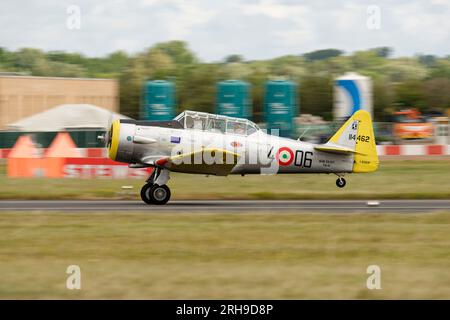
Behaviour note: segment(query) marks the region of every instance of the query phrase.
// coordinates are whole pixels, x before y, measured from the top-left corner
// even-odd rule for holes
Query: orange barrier
[[[44,158],[46,170],[46,177],[57,178],[63,177],[63,172],[64,158],[70,157],[75,158],[81,157],[80,152],[76,149],[77,147],[70,136],[67,132],[60,132],[55,138],[45,153]]]
[[[104,157],[88,158],[84,157],[71,138],[69,134],[65,132],[60,132],[55,138],[48,149],[37,149],[30,137],[25,135],[20,137],[9,153],[7,158],[8,166],[7,172],[9,177],[31,177],[42,176],[54,178],[146,178],[151,172],[151,168],[132,169],[128,168],[127,164],[116,162]],[[98,156],[102,155],[102,148],[91,154]]]
[[[8,155],[8,161],[7,172],[8,176],[13,177],[22,177],[45,176],[45,165],[42,158],[40,156],[40,150],[35,146],[33,142],[29,136],[21,136],[16,142],[12,150]]]

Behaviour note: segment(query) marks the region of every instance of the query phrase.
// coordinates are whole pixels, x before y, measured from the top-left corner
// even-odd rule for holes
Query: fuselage
[[[370,113],[363,110],[356,111],[325,144],[318,145],[280,137],[272,133],[268,134],[249,120],[186,110],[172,120],[155,122],[150,121],[118,120],[114,121],[109,132],[103,140],[107,142],[109,156],[112,160],[129,163],[131,167],[153,167],[154,169],[141,190],[141,198],[145,203],[161,205],[169,201],[171,193],[167,184],[171,171],[198,174],[225,176],[229,174],[326,173],[335,173],[338,177],[335,185],[341,189],[347,184],[342,175],[352,172],[363,173],[376,171],[379,164]]]
[[[217,149],[230,151],[239,155],[238,161],[229,174],[319,173],[344,173],[352,171],[353,161],[353,155],[332,154],[316,150],[314,144],[267,134],[262,130],[255,130],[249,134],[245,131],[241,133],[235,132],[215,132],[211,130],[202,130],[191,128],[155,126],[138,122],[127,121],[121,124],[116,137],[112,134],[116,150],[113,160],[135,164],[146,163],[145,159],[173,156],[179,154],[185,154],[202,149]]]

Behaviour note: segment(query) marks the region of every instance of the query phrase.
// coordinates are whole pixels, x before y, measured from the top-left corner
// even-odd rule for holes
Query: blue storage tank
[[[140,117],[144,120],[161,121],[172,120],[175,116],[175,87],[173,83],[165,80],[154,80],[152,81],[148,81],[144,84],[141,99],[141,108]]]
[[[243,118],[249,119],[252,115],[252,108],[250,92],[250,84],[244,81],[236,80],[225,80],[217,83],[216,100],[216,113],[227,116]]]
[[[298,104],[297,85],[295,82],[284,80],[272,80],[266,82],[265,86],[264,107],[265,120],[267,124],[267,129],[271,130],[274,129],[279,129],[279,135],[283,137],[292,137],[295,131],[294,118],[298,115],[299,111]]]

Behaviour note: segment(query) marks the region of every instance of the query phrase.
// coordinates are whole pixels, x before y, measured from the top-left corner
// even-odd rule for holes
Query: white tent
[[[90,104],[64,104],[45,111],[6,125],[6,129],[16,131],[38,132],[59,131],[70,129],[107,129],[111,123],[113,121],[117,119],[129,119],[125,116]]]

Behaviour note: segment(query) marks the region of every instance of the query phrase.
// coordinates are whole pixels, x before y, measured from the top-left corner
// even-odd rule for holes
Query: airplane
[[[379,165],[371,116],[367,111],[359,110],[352,115],[325,144],[315,144],[282,137],[267,133],[250,120],[188,110],[183,112],[170,121],[144,121],[128,119],[119,119],[112,122],[109,132],[98,138],[106,143],[109,158],[119,162],[128,163],[130,168],[140,168],[153,167],[152,172],[140,192],[141,198],[146,204],[164,205],[170,200],[171,192],[167,184],[171,172],[224,176],[231,174],[283,174],[332,173],[338,176],[336,183],[337,187],[342,188],[346,185],[345,175],[351,173],[366,173],[376,171]]]

